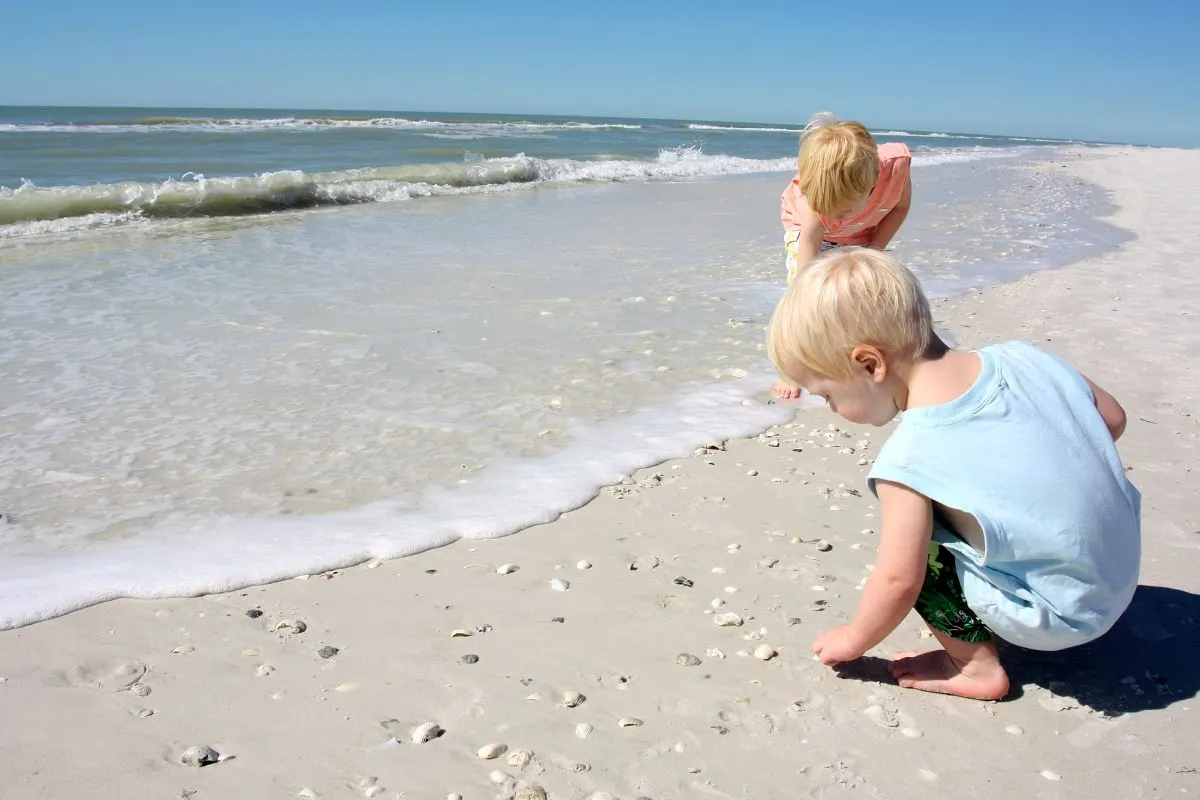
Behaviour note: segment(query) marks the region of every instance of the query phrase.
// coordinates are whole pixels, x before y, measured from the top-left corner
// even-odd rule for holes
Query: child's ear
[[[861,369],[875,382],[881,382],[885,379],[887,372],[887,365],[882,353],[876,347],[868,345],[862,345],[855,348],[851,354],[852,362]]]

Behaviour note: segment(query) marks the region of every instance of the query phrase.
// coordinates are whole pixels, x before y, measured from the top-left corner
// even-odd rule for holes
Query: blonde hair
[[[928,353],[935,340],[930,305],[915,275],[893,258],[877,250],[858,247],[841,247],[825,252],[802,270],[789,286],[771,318],[767,336],[768,355],[782,377],[803,385],[805,378],[818,377],[844,379],[852,375],[851,355],[856,346],[869,345],[877,348],[887,357],[911,363]]]
[[[879,176],[878,145],[863,124],[852,121],[838,121],[830,112],[820,112],[812,118],[803,131],[797,163],[797,177],[801,191],[814,211],[821,215],[830,216],[846,210],[861,198],[871,192]]]

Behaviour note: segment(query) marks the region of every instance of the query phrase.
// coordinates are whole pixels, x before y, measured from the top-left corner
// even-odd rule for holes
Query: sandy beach
[[[1142,587],[1118,628],[1090,647],[1054,654],[1004,652],[1015,690],[1005,702],[983,703],[903,691],[886,674],[890,651],[932,646],[915,615],[870,656],[835,673],[812,659],[809,644],[822,629],[849,618],[873,559],[879,517],[863,479],[888,430],[851,427],[824,409],[803,409],[793,421],[754,439],[718,442],[691,457],[640,472],[557,521],[494,541],[464,541],[422,554],[220,595],[165,601],[117,600],[0,635],[0,796],[5,800],[99,798],[430,798],[827,798],[1172,797],[1200,792],[1196,696],[1200,688],[1200,507],[1192,469],[1200,463],[1196,245],[1200,232],[1194,213],[1200,150],[1080,149],[1048,166],[1108,188],[1120,210],[1112,220],[1138,238],[1107,255],[935,304],[936,323],[966,347],[1020,337],[1065,356],[1125,404],[1130,426],[1119,448],[1144,499]],[[221,759],[197,768],[180,762],[196,746],[201,760]]]

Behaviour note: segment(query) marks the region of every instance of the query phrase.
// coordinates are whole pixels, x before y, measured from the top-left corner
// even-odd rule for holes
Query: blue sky
[[[6,0],[0,4],[0,105],[119,105],[453,111],[651,117],[797,123],[822,108],[877,126],[1199,146],[1200,139],[1199,1],[1189,0],[955,2],[848,0],[844,2],[614,2],[481,2],[206,0],[202,3],[48,0]]]

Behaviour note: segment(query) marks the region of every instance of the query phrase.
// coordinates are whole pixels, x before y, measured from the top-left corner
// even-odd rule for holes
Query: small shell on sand
[[[726,658],[726,654],[719,649],[715,648],[710,648],[706,650],[706,655],[711,658],[714,658],[718,660],[723,660]]]
[[[584,739],[589,737],[594,730],[594,726],[587,722],[577,724],[575,728],[575,735],[579,738]]]
[[[212,748],[207,746],[193,746],[186,749],[181,756],[180,760],[183,765],[188,767],[199,768],[222,760],[220,754]]]
[[[464,638],[469,637],[473,635],[472,631],[464,629],[456,629],[451,631],[450,636],[453,638]]]
[[[723,627],[738,627],[744,625],[744,620],[737,613],[730,612],[713,615],[713,621],[716,626]]]
[[[298,634],[303,633],[307,630],[307,625],[302,620],[296,619],[285,619],[276,624],[273,629],[276,632],[284,631]]]
[[[318,656],[323,659],[329,659],[334,657],[340,652],[339,648],[327,645],[319,649],[317,653]]]
[[[178,655],[187,655],[195,652],[195,647],[191,645],[182,645],[172,649],[171,652]]]
[[[515,564],[504,564],[496,568],[496,573],[502,575],[506,575],[514,573],[520,568]]]
[[[302,798],[305,800],[320,800],[320,795],[313,789],[306,787],[297,791],[297,797]]]
[[[1005,728],[1006,732],[1012,735],[1024,735],[1024,730],[1021,726],[1015,725],[1010,725]]]
[[[815,545],[816,549],[821,552],[827,552],[833,550],[832,545],[828,542],[823,540],[819,540]]]
[[[697,666],[701,664],[701,659],[692,654],[686,653],[681,653],[675,657],[675,663],[681,666],[689,667],[693,666]]]
[[[730,553],[734,553],[739,552],[742,548],[741,544],[735,543],[728,545],[727,549]]]
[[[585,695],[577,691],[571,691],[564,693],[563,698],[562,705],[568,708],[575,708],[587,701]]]
[[[635,727],[639,727],[644,724],[641,719],[629,717],[619,719],[618,725],[623,728]]]
[[[547,800],[547,796],[546,792],[542,787],[535,785],[529,785],[518,789],[513,796],[513,800]]]
[[[1052,781],[1061,781],[1062,777],[1061,775],[1057,773],[1050,770],[1042,770],[1040,773],[1041,776],[1047,780]]]
[[[499,770],[491,771],[488,776],[490,781],[495,785],[502,785],[511,779],[507,774]]]
[[[718,598],[714,598],[710,603],[711,608],[716,609],[723,607],[726,603],[725,599]]]
[[[140,697],[150,696],[152,689],[147,685],[139,683],[130,687],[129,691],[130,693]]]
[[[463,800],[463,795],[456,793],[448,793],[446,800]]]
[[[550,588],[556,591],[567,591],[570,587],[569,581],[561,578],[556,578],[549,581]]]
[[[257,677],[264,677],[268,676],[274,672],[275,668],[269,664],[262,664],[256,667],[255,673]]]
[[[517,769],[524,769],[532,762],[533,754],[530,750],[519,749],[511,752],[507,760],[508,765]]]
[[[757,658],[764,661],[769,661],[778,655],[777,651],[769,645],[764,644],[759,646],[754,650],[753,655]]]
[[[507,746],[500,743],[491,743],[480,747],[477,753],[477,757],[483,760],[490,760],[495,759],[507,752]]]
[[[353,692],[359,688],[359,684],[351,682],[338,684],[333,690],[334,692],[343,693]]]
[[[444,729],[435,722],[427,722],[416,727],[411,734],[411,742],[419,744],[426,743],[441,736],[445,733]]]
[[[576,565],[577,569],[582,570],[586,570],[591,569],[593,565],[590,561],[586,560],[580,560]]]

